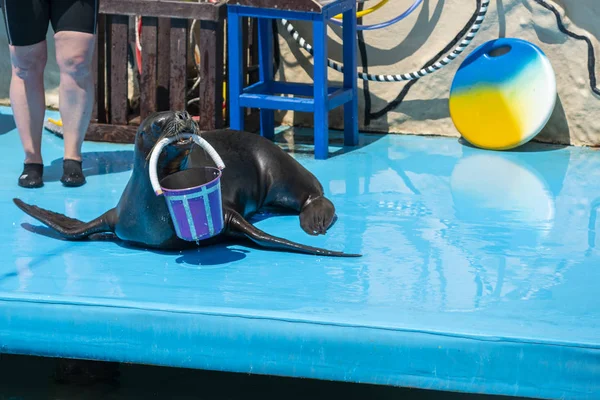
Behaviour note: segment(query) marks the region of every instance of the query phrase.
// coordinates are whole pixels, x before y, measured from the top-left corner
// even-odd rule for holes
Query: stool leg
[[[313,28],[314,36],[313,40],[314,54],[314,139],[315,148],[314,153],[316,159],[328,159],[329,128],[328,119],[328,87],[327,52],[327,24],[324,19],[313,20]]]
[[[344,146],[356,146],[358,143],[358,92],[357,88],[358,84],[357,63],[357,50],[356,52],[357,41],[356,2],[353,2],[353,7],[343,13],[343,63],[344,67],[343,82],[344,89],[352,89],[353,97],[351,101],[344,104]]]
[[[258,18],[258,25],[259,59],[259,72],[260,80],[265,83],[267,88],[270,88],[273,80],[273,43],[272,20],[265,18]],[[261,135],[272,140],[274,139],[274,110],[260,108],[260,115]]]
[[[242,53],[242,38],[241,19],[234,7],[228,9],[228,58],[229,80],[228,84],[229,90],[229,102],[230,124],[231,129],[240,130],[244,130],[244,115],[242,107],[240,105],[239,97],[242,93],[243,79],[243,73],[242,64],[243,60]]]

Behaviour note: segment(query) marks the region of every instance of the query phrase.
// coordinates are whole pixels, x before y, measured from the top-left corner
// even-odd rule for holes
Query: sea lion
[[[307,246],[267,234],[249,223],[247,219],[265,206],[277,207],[299,214],[301,228],[310,235],[325,234],[335,218],[335,206],[324,195],[322,186],[315,176],[273,142],[258,135],[246,132],[227,129],[202,132],[200,136],[213,146],[226,165],[221,178],[222,203],[224,212],[224,228],[220,234],[197,243],[183,240],[177,237],[165,199],[154,192],[149,177],[149,156],[159,140],[185,132],[198,133],[198,127],[187,112],[164,111],[154,113],[146,118],[137,129],[134,147],[134,160],[132,174],[116,207],[87,223],[61,214],[28,204],[17,198],[12,200],[23,211],[46,225],[68,240],[79,240],[90,239],[94,234],[111,233],[119,239],[133,246],[167,250],[180,250],[199,245],[203,246],[218,243],[230,238],[246,238],[264,248],[318,255],[344,257],[361,256]],[[178,171],[201,166],[214,166],[213,162],[201,147],[189,140],[178,140],[165,148],[161,154],[157,166],[158,178],[161,179]]]

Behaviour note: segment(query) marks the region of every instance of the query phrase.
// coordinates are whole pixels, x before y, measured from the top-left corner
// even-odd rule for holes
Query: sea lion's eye
[[[160,134],[161,130],[161,127],[155,122],[153,122],[150,127],[153,133],[158,134]]]

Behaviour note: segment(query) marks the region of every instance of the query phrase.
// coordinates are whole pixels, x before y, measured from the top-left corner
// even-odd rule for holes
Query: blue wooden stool
[[[314,155],[316,159],[327,159],[329,138],[329,111],[344,104],[344,146],[354,146],[358,145],[358,115],[356,41],[357,36],[356,23],[356,0],[229,0],[228,5],[228,48],[230,128],[244,130],[244,116],[243,109],[247,107],[260,109],[261,135],[272,140],[274,136],[274,110],[290,110],[314,113]],[[305,20],[313,22],[314,74],[314,84],[279,82],[273,80],[273,54],[272,19]],[[343,14],[343,58],[344,70],[342,87],[328,87],[327,47],[327,20],[339,13]],[[259,82],[243,88],[242,57],[242,34],[241,21],[243,17],[258,18],[259,66]],[[279,94],[288,94],[305,97],[283,97]]]

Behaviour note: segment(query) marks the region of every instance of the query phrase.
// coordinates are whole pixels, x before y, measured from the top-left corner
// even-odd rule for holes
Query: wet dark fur
[[[270,235],[258,229],[248,222],[248,218],[265,206],[277,207],[299,214],[301,228],[310,235],[325,234],[335,218],[335,207],[323,194],[323,189],[317,178],[272,142],[255,134],[231,130],[217,130],[201,133],[202,137],[216,149],[226,165],[221,180],[225,227],[220,234],[210,239],[201,241],[199,245],[209,245],[231,238],[245,238],[264,248],[330,256],[355,257],[360,255],[327,250],[303,245]],[[15,204],[26,213],[47,225],[65,238],[71,240],[84,240],[95,234],[110,232],[131,245],[149,248],[175,250],[193,247],[198,244],[179,239],[176,235],[164,197],[155,195],[150,182],[148,164],[149,154],[159,140],[165,137],[176,136],[183,132],[197,132],[196,125],[187,113],[173,112],[160,112],[147,117],[139,127],[136,135],[134,155],[134,166],[131,177],[116,207],[87,223],[14,199]],[[183,169],[215,165],[201,147],[188,143],[173,144],[164,149],[158,163],[158,179]]]

